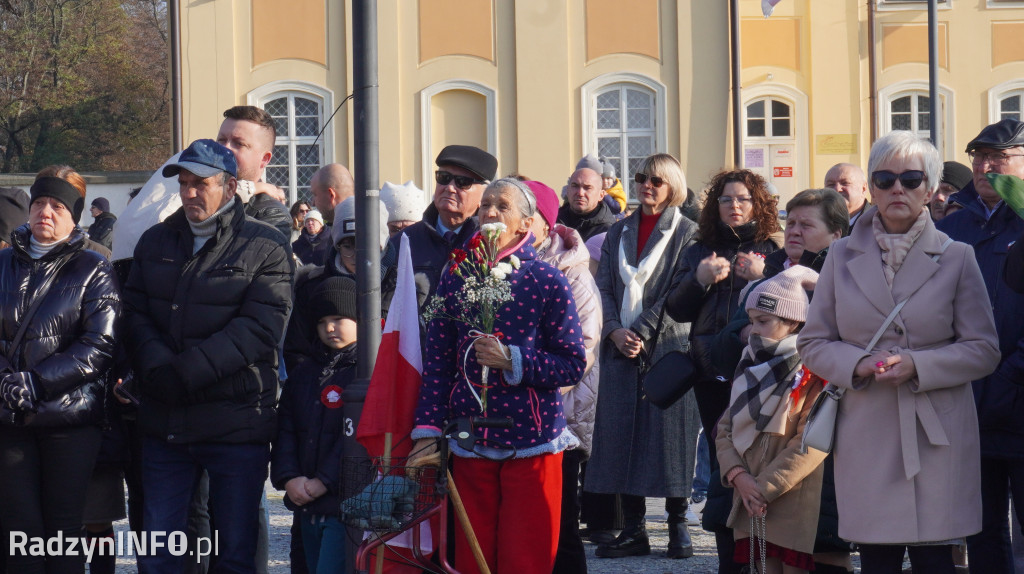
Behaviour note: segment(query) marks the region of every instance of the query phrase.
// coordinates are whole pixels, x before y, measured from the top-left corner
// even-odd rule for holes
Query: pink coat
[[[998,341],[987,291],[971,246],[957,242],[950,244],[937,262],[932,259],[947,238],[930,222],[911,249],[889,289],[883,275],[880,250],[870,224],[877,210],[873,207],[856,223],[850,237],[833,243],[815,289],[806,324],[799,337],[798,348],[805,365],[815,373],[848,391],[841,402],[835,449],[835,469],[840,537],[859,543],[917,543],[951,540],[981,531],[979,430],[970,382],[994,371],[1000,359]],[[857,362],[870,354],[863,349],[896,304],[909,296],[908,302],[881,338],[875,349],[907,354],[913,359],[919,377],[897,387],[853,376]]]

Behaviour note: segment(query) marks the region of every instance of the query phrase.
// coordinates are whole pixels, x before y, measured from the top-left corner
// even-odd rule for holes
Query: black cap
[[[98,197],[92,201],[91,206],[98,209],[103,212],[110,212],[110,207],[109,202],[106,198],[102,197]]]
[[[473,173],[482,179],[490,181],[494,179],[497,171],[497,159],[487,152],[474,146],[456,145],[450,145],[441,150],[435,161],[438,166],[453,165],[463,168]]]
[[[954,161],[946,161],[943,165],[943,170],[940,182],[950,184],[959,191],[973,179],[973,173],[972,169],[964,165]]]
[[[995,149],[1006,149],[1020,146],[1024,146],[1024,122],[1008,118],[987,126],[972,140],[967,144],[966,151],[970,152],[980,147],[985,147]]]
[[[356,282],[346,275],[328,278],[316,288],[312,296],[312,305],[314,313],[314,318],[318,321],[326,316],[340,316],[357,321],[356,290]]]
[[[19,188],[6,188],[0,187],[0,239],[9,243],[11,233],[29,220],[29,195]]]

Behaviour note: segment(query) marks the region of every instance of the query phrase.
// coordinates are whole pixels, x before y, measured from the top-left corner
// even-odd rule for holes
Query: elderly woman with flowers
[[[413,438],[417,439],[413,457],[434,447],[445,421],[463,417],[510,418],[513,422],[511,429],[486,429],[472,452],[453,444],[455,481],[459,485],[469,519],[491,573],[551,573],[556,553],[560,515],[562,451],[578,446],[578,439],[567,429],[559,388],[576,384],[582,376],[586,362],[580,323],[571,289],[563,273],[536,258],[530,227],[536,212],[536,199],[529,187],[516,179],[499,179],[485,189],[479,211],[482,232],[467,242],[468,251],[457,250],[441,278],[435,301],[430,305],[423,378]],[[461,572],[476,572],[476,563],[463,535],[457,536],[456,559]],[[499,462],[478,455],[487,451],[509,458]]]

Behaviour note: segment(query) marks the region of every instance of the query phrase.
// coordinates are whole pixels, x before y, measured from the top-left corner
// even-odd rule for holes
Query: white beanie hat
[[[415,185],[411,179],[404,184],[398,185],[386,181],[380,189],[380,198],[387,207],[389,214],[388,222],[401,221],[420,221],[429,201],[426,193]]]
[[[320,222],[321,225],[324,225],[324,220],[322,215],[320,211],[314,208],[309,211],[306,215],[304,221],[312,219]]]
[[[333,226],[331,231],[333,243],[337,245],[342,239],[355,236],[356,229],[355,206],[355,196],[350,196],[336,207]],[[388,209],[382,201],[379,200],[379,244],[382,251],[386,245],[389,237],[387,224],[388,220]]]

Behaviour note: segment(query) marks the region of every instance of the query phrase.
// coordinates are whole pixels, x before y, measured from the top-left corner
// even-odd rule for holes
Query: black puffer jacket
[[[112,232],[117,219],[115,215],[109,212],[102,212],[95,219],[92,225],[89,226],[88,235],[90,239],[109,250],[112,248]]]
[[[16,417],[20,423],[29,426],[72,426],[100,423],[103,419],[104,374],[110,364],[115,345],[115,325],[121,309],[119,290],[111,264],[97,253],[84,249],[86,234],[76,227],[68,241],[37,260],[32,260],[28,253],[30,233],[28,224],[12,233],[13,247],[0,251],[0,364],[0,370],[13,372],[30,371],[41,401],[37,414]],[[57,262],[68,257],[32,318],[21,344],[12,358],[10,347],[37,288],[44,279],[53,273]],[[13,419],[5,408],[0,418],[7,424]]]
[[[730,379],[733,373],[719,373],[714,367],[711,360],[711,348],[714,337],[731,319],[736,309],[740,292],[747,283],[732,273],[725,279],[705,289],[697,282],[696,271],[701,261],[713,253],[733,262],[739,251],[758,253],[765,256],[779,249],[778,245],[770,240],[754,241],[755,228],[753,222],[736,228],[728,238],[712,246],[700,240],[684,252],[680,266],[677,270],[677,284],[666,300],[665,307],[667,314],[674,320],[681,323],[692,322],[690,334],[692,356],[697,364],[699,380],[708,380],[720,376]]]
[[[282,233],[283,237],[290,241],[292,220],[289,210],[284,204],[265,193],[259,193],[252,196],[245,207],[245,214],[257,220],[268,224]]]
[[[144,233],[136,246],[133,265],[125,288],[128,334],[127,345],[143,395],[138,419],[144,431],[174,443],[209,442],[234,443],[267,443],[274,437],[278,383],[277,372],[277,350],[291,305],[293,267],[284,236],[265,224],[246,218],[242,204],[236,201],[234,207],[218,217],[217,232],[193,255],[193,235],[182,208]],[[170,365],[187,394],[183,405],[168,405],[147,393],[147,383],[157,368]]]

